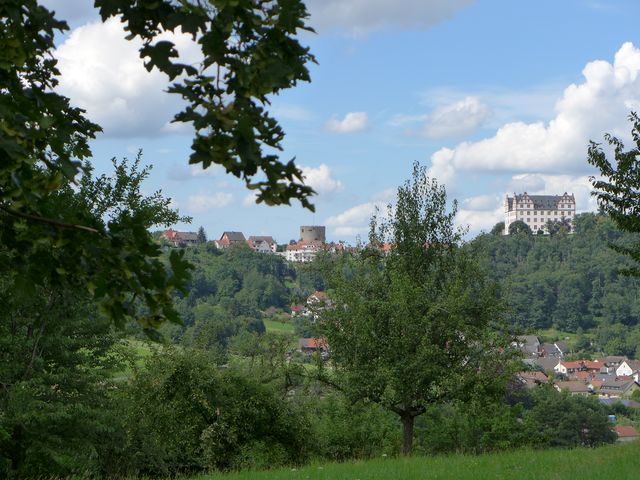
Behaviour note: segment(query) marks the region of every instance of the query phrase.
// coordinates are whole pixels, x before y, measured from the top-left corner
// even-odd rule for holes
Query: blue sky
[[[594,173],[586,161],[588,139],[600,141],[606,131],[628,138],[627,113],[640,107],[640,40],[637,26],[640,4],[637,0],[537,0],[533,3],[501,0],[308,0],[316,35],[304,34],[302,40],[317,57],[318,65],[310,65],[312,80],[273,99],[272,110],[287,132],[283,158],[296,157],[317,192],[315,214],[296,206],[268,207],[255,205],[242,182],[215,168],[204,172],[187,167],[191,139],[188,127],[167,125],[181,103],[164,92],[168,81],[159,73],[147,73],[137,57],[136,45],[125,41],[118,21],[101,24],[89,0],[41,0],[69,21],[73,31],[58,40],[57,55],[61,72],[59,90],[88,112],[89,117],[104,127],[104,132],[92,145],[97,171],[108,171],[110,157],[133,157],[139,148],[154,169],[147,190],[163,189],[183,214],[193,216],[193,225],[176,227],[194,230],[202,225],[213,240],[227,230],[243,231],[246,235],[272,235],[280,244],[299,237],[299,225],[326,225],[329,239],[354,242],[357,235],[366,236],[367,224],[374,207],[392,200],[395,188],[410,176],[412,162],[419,161],[446,186],[450,197],[459,199],[459,222],[470,227],[470,235],[489,229],[502,218],[502,202],[507,192],[552,193],[574,192],[580,212],[595,209],[589,194],[588,176]],[[191,45],[184,38],[174,37],[185,59],[198,60]]]

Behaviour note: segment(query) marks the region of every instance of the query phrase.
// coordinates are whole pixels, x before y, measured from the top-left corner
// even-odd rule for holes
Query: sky
[[[528,2],[504,0],[308,0],[309,24],[317,31],[299,36],[319,61],[309,66],[312,79],[272,99],[271,111],[286,131],[282,160],[295,158],[315,192],[315,214],[296,205],[273,207],[257,205],[244,183],[217,167],[204,170],[188,166],[192,134],[189,126],[170,123],[182,102],[165,91],[169,81],[158,71],[147,72],[138,56],[136,41],[127,41],[118,19],[101,22],[91,0],[40,0],[69,23],[71,30],[58,38],[55,54],[61,74],[58,89],[105,130],[92,142],[93,162],[97,172],[109,172],[111,158],[133,158],[141,148],[144,162],[154,167],[144,190],[150,193],[160,188],[182,214],[193,217],[192,225],[178,224],[176,229],[194,231],[203,226],[210,240],[219,238],[224,231],[241,231],[248,235],[272,235],[280,244],[299,238],[300,225],[326,225],[328,240],[355,242],[359,236],[365,240],[371,214],[394,199],[396,188],[411,176],[413,161],[428,167],[429,174],[446,186],[449,198],[458,200],[457,223],[469,228],[469,238],[503,220],[504,195],[525,192],[532,194],[575,193],[578,213],[596,209],[588,178],[597,172],[586,162],[589,139],[602,143],[605,132],[630,140],[629,111],[640,110],[640,40],[637,26],[640,4],[637,0],[539,0]],[[184,60],[197,63],[199,57],[186,37],[172,36]]]

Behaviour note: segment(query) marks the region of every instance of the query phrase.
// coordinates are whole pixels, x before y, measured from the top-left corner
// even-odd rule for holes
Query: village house
[[[285,259],[291,262],[308,263],[314,260],[319,252],[323,250],[324,243],[317,240],[302,240],[295,243],[289,244],[285,249]]]
[[[299,338],[299,346],[298,350],[303,353],[310,354],[318,352],[322,354],[327,354],[329,349],[325,338]]]
[[[261,253],[276,253],[277,248],[277,244],[273,237],[269,236],[250,236],[248,240],[246,241],[247,245],[255,251]]]
[[[602,383],[598,389],[597,393],[601,396],[612,398],[627,398],[631,396],[634,391],[640,390],[640,385],[632,378],[626,377],[624,378],[619,378],[613,381],[607,381]]]
[[[578,372],[599,373],[602,366],[603,366],[601,362],[597,361],[585,360],[581,360],[577,361],[566,361],[558,363],[554,369],[557,374],[562,375],[568,377]]]
[[[625,376],[636,376],[637,381],[637,375],[640,368],[640,360],[623,360],[620,364],[616,370],[616,375],[620,377]]]
[[[634,427],[630,426],[615,426],[614,430],[618,436],[618,442],[628,442],[636,440],[640,438],[640,434]]]
[[[236,246],[246,244],[246,240],[244,234],[241,232],[225,231],[222,235],[219,240],[214,241],[215,246],[219,249],[227,249],[233,246]]]
[[[535,371],[524,371],[516,374],[516,378],[527,388],[534,388],[542,384],[548,384],[549,380],[547,376],[543,372]]]
[[[586,396],[591,394],[592,392],[588,384],[581,381],[560,381],[555,383],[554,387],[560,392],[565,391],[569,392],[572,395],[577,395]]]
[[[198,236],[196,232],[181,232],[171,229],[165,231],[160,234],[160,239],[166,242],[173,247],[181,247],[192,246],[198,244]]]

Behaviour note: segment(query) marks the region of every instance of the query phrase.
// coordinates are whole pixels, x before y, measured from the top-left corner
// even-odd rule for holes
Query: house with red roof
[[[636,440],[640,437],[640,433],[632,426],[614,426],[614,430],[618,436],[618,442],[628,442]]]
[[[196,245],[198,242],[198,236],[196,232],[182,232],[171,229],[165,231],[160,234],[160,239],[163,240],[173,247],[183,247]]]
[[[313,353],[317,352],[322,353],[328,353],[328,345],[326,339],[322,338],[299,338],[299,351],[303,353]]]
[[[246,240],[244,234],[241,232],[225,231],[222,235],[219,240],[214,241],[215,246],[219,249],[227,249],[231,247],[246,244]]]
[[[255,251],[261,253],[275,253],[277,249],[277,244],[273,237],[269,236],[251,236],[246,241],[247,245]]]

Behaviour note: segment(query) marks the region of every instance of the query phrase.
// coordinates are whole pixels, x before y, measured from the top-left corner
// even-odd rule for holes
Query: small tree
[[[463,231],[454,227],[456,205],[447,213],[445,188],[426,176],[425,168],[415,164],[412,179],[398,189],[396,207],[388,207],[388,217],[383,219],[377,215],[371,220],[370,245],[358,255],[339,259],[328,276],[334,308],[324,311],[319,327],[327,339],[334,368],[329,375],[321,371],[325,378],[353,400],[363,400],[377,403],[400,417],[403,428],[403,454],[410,454],[412,450],[414,420],[431,404],[455,398],[469,398],[478,387],[488,391],[500,385],[499,379],[506,371],[488,365],[508,342],[489,327],[502,315],[502,304],[498,301],[494,287],[487,281],[469,252],[461,247]],[[386,257],[379,246],[386,242],[394,246]],[[492,381],[480,381],[490,372]]]
[[[496,223],[490,232],[493,235],[502,235],[504,234],[505,224],[502,220],[501,222]]]
[[[207,242],[207,237],[204,229],[201,225],[197,233],[197,241],[199,244],[203,244]]]
[[[611,163],[602,149],[601,144],[591,141],[588,151],[588,162],[599,169],[602,180],[592,176],[590,180],[594,188],[592,195],[596,197],[601,212],[609,215],[620,229],[629,232],[640,233],[640,162],[638,158],[640,154],[640,117],[633,111],[629,116],[629,121],[633,124],[631,132],[635,147],[625,152],[622,140],[605,133],[605,140],[614,150],[615,163]],[[636,262],[640,262],[640,243],[636,243],[629,247],[617,245],[613,249],[629,256]],[[640,277],[640,269],[636,266],[627,272]]]
[[[509,225],[508,231],[509,235],[513,235],[522,233],[524,234],[531,235],[532,233],[531,229],[526,223],[521,220],[516,220]]]

